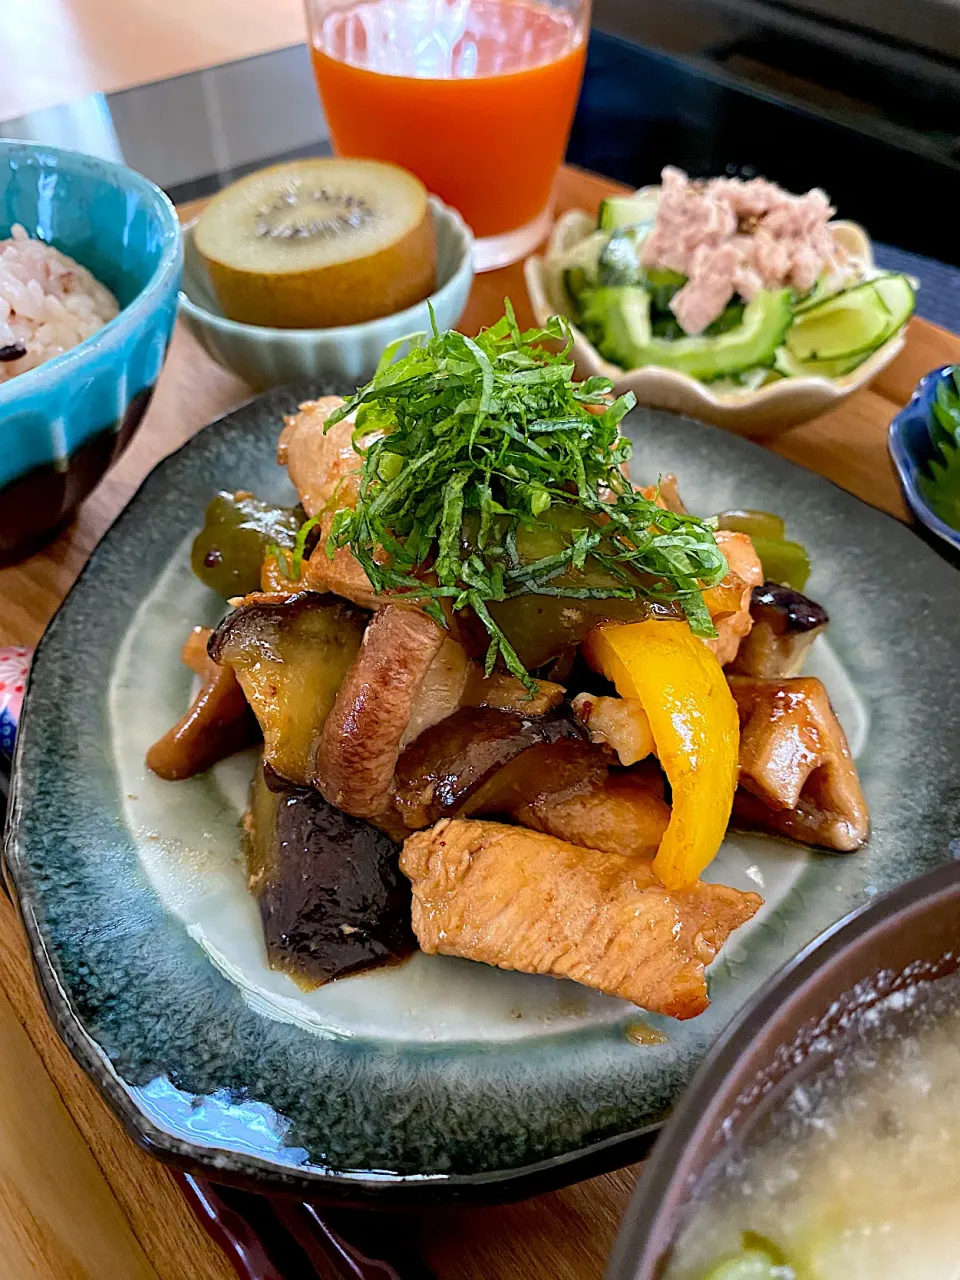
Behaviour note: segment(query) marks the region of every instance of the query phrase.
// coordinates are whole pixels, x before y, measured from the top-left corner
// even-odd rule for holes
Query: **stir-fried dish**
[[[520,333],[509,306],[505,317],[477,337],[435,332],[402,356],[388,349],[374,380],[346,401],[334,396],[305,404],[286,420],[277,451],[300,497],[298,510],[274,509],[248,493],[217,494],[194,546],[193,568],[232,608],[214,632],[194,631],[182,659],[199,676],[200,690],[182,720],[149,751],[148,764],[165,779],[186,778],[259,739],[263,743],[244,828],[251,888],[259,900],[270,961],[308,986],[404,957],[414,948],[572,980],[679,1018],[695,1016],[708,1005],[704,972],[730,933],[757,913],[759,896],[701,880],[732,821],[839,852],[852,852],[868,838],[867,811],[844,735],[820,681],[800,674],[805,656],[829,620],[821,607],[801,594],[810,565],[777,516],[742,510],[702,519],[685,511],[674,476],[640,489],[629,481],[630,444],[619,429],[633,397],[614,398],[605,378],[575,383],[566,324]]]

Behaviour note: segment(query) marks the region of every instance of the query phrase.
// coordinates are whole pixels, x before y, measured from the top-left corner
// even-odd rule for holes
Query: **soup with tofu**
[[[960,1265],[960,973],[896,988],[873,1002],[868,991],[856,991],[858,1009],[842,1033],[828,1044],[814,1043],[818,1066],[792,1074],[776,1089],[738,1139],[711,1167],[673,1249],[663,1280],[958,1280]]]

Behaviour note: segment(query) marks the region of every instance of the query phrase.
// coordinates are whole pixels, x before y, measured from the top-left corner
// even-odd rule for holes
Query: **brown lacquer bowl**
[[[658,1141],[634,1194],[607,1270],[607,1280],[653,1280],[663,1274],[671,1245],[702,1176],[719,1153],[749,1123],[756,1109],[785,1076],[797,1072],[799,1056],[805,1069],[815,1070],[817,1056],[830,1052],[824,1035],[849,1007],[849,993],[860,983],[885,975],[875,988],[887,992],[897,985],[899,975],[938,977],[960,966],[960,865],[952,863],[897,889],[836,925],[802,952],[750,1002],[728,1028],[691,1083]]]

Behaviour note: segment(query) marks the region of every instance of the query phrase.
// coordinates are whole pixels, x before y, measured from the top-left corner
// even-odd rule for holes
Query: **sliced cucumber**
[[[838,290],[830,288],[828,277],[821,276],[815,283],[812,289],[798,298],[795,303],[795,314],[799,315],[818,305],[828,297],[833,296]]]
[[[640,300],[631,296],[629,318],[622,312],[627,299],[607,298],[604,307],[606,320],[600,352],[626,369],[652,365],[674,369],[699,379],[708,380],[771,364],[792,320],[791,290],[761,291],[745,308],[741,324],[719,336],[686,337],[675,340],[644,337],[644,330],[649,334],[649,299],[644,290],[635,288],[605,291],[613,295],[641,294],[647,300],[645,313]],[[617,325],[614,333],[611,317]]]
[[[626,286],[638,283],[640,275],[640,268],[634,239],[629,233],[621,230],[613,234],[599,257],[597,275],[598,284],[602,286]]]
[[[791,354],[800,361],[830,361],[871,350],[881,343],[888,328],[890,313],[871,283],[866,283],[827,299],[798,316],[787,335],[786,344]]]
[[[686,277],[679,273],[666,269],[649,268],[644,271],[642,282],[649,291],[654,310],[666,312],[672,298],[686,282]]]
[[[850,288],[856,286],[857,281],[846,280],[836,273],[832,272],[825,272],[819,277],[810,291],[798,297],[795,303],[795,314],[801,314],[825,301]]]
[[[799,313],[786,339],[791,355],[805,363],[812,361],[827,362],[865,356],[875,350],[906,322],[914,307],[914,293],[908,278],[902,274],[878,277],[831,296]]]
[[[721,315],[704,330],[705,336],[718,336],[740,325],[742,321],[745,305],[742,301],[737,300],[728,303]]]
[[[686,282],[687,277],[675,271],[664,268],[656,268],[650,267],[645,270],[645,283],[651,288],[668,287],[678,289]]]
[[[556,260],[558,267],[565,269],[573,267],[583,268],[592,283],[596,283],[599,258],[606,247],[609,237],[603,232],[593,232],[583,239],[568,247]]]
[[[573,318],[577,319],[581,313],[583,295],[588,291],[591,283],[586,270],[580,266],[570,266],[563,271],[563,283],[571,305]]]
[[[916,297],[914,287],[909,277],[903,274],[889,274],[875,278],[871,283],[888,310],[890,319],[888,336],[904,325],[914,311]]]
[[[636,367],[635,352],[653,341],[651,334],[649,294],[640,285],[621,287],[600,287],[590,292],[585,298],[583,308],[583,327],[592,336],[599,351],[608,359],[624,368]]]
[[[800,361],[794,357],[786,346],[781,346],[775,355],[774,368],[786,377],[811,376],[819,376],[831,379],[842,377],[854,370],[873,353],[869,350],[851,356],[830,361]]]
[[[654,313],[652,317],[652,332],[653,336],[674,341],[686,336],[678,321],[671,311],[667,310],[657,311],[654,306]]]
[[[601,202],[598,215],[598,230],[612,231],[626,227],[631,227],[653,220],[656,215],[656,202],[649,196],[634,196],[609,197]]]
[[[753,391],[757,390],[771,382],[781,380],[783,376],[775,368],[768,366],[755,366],[748,369],[716,378],[710,380],[711,387],[717,390],[738,391],[746,390]]]

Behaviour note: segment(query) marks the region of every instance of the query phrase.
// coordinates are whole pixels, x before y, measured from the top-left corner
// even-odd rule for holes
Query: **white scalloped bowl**
[[[580,376],[600,374],[612,379],[617,394],[633,391],[639,404],[672,410],[753,438],[770,438],[834,408],[860,388],[865,387],[900,352],[905,342],[905,327],[896,333],[852,373],[834,380],[819,376],[785,378],[756,390],[715,391],[707,384],[680,372],[652,365],[626,371],[605,359],[579,329],[572,325],[575,359]],[[541,325],[552,315],[566,312],[566,302],[559,276],[552,274],[545,257],[532,256],[524,264],[525,279],[534,314]],[[596,227],[596,219],[582,210],[571,210],[557,219],[547,251],[569,248]],[[873,267],[871,241],[859,224],[838,221],[834,226],[837,242]]]

